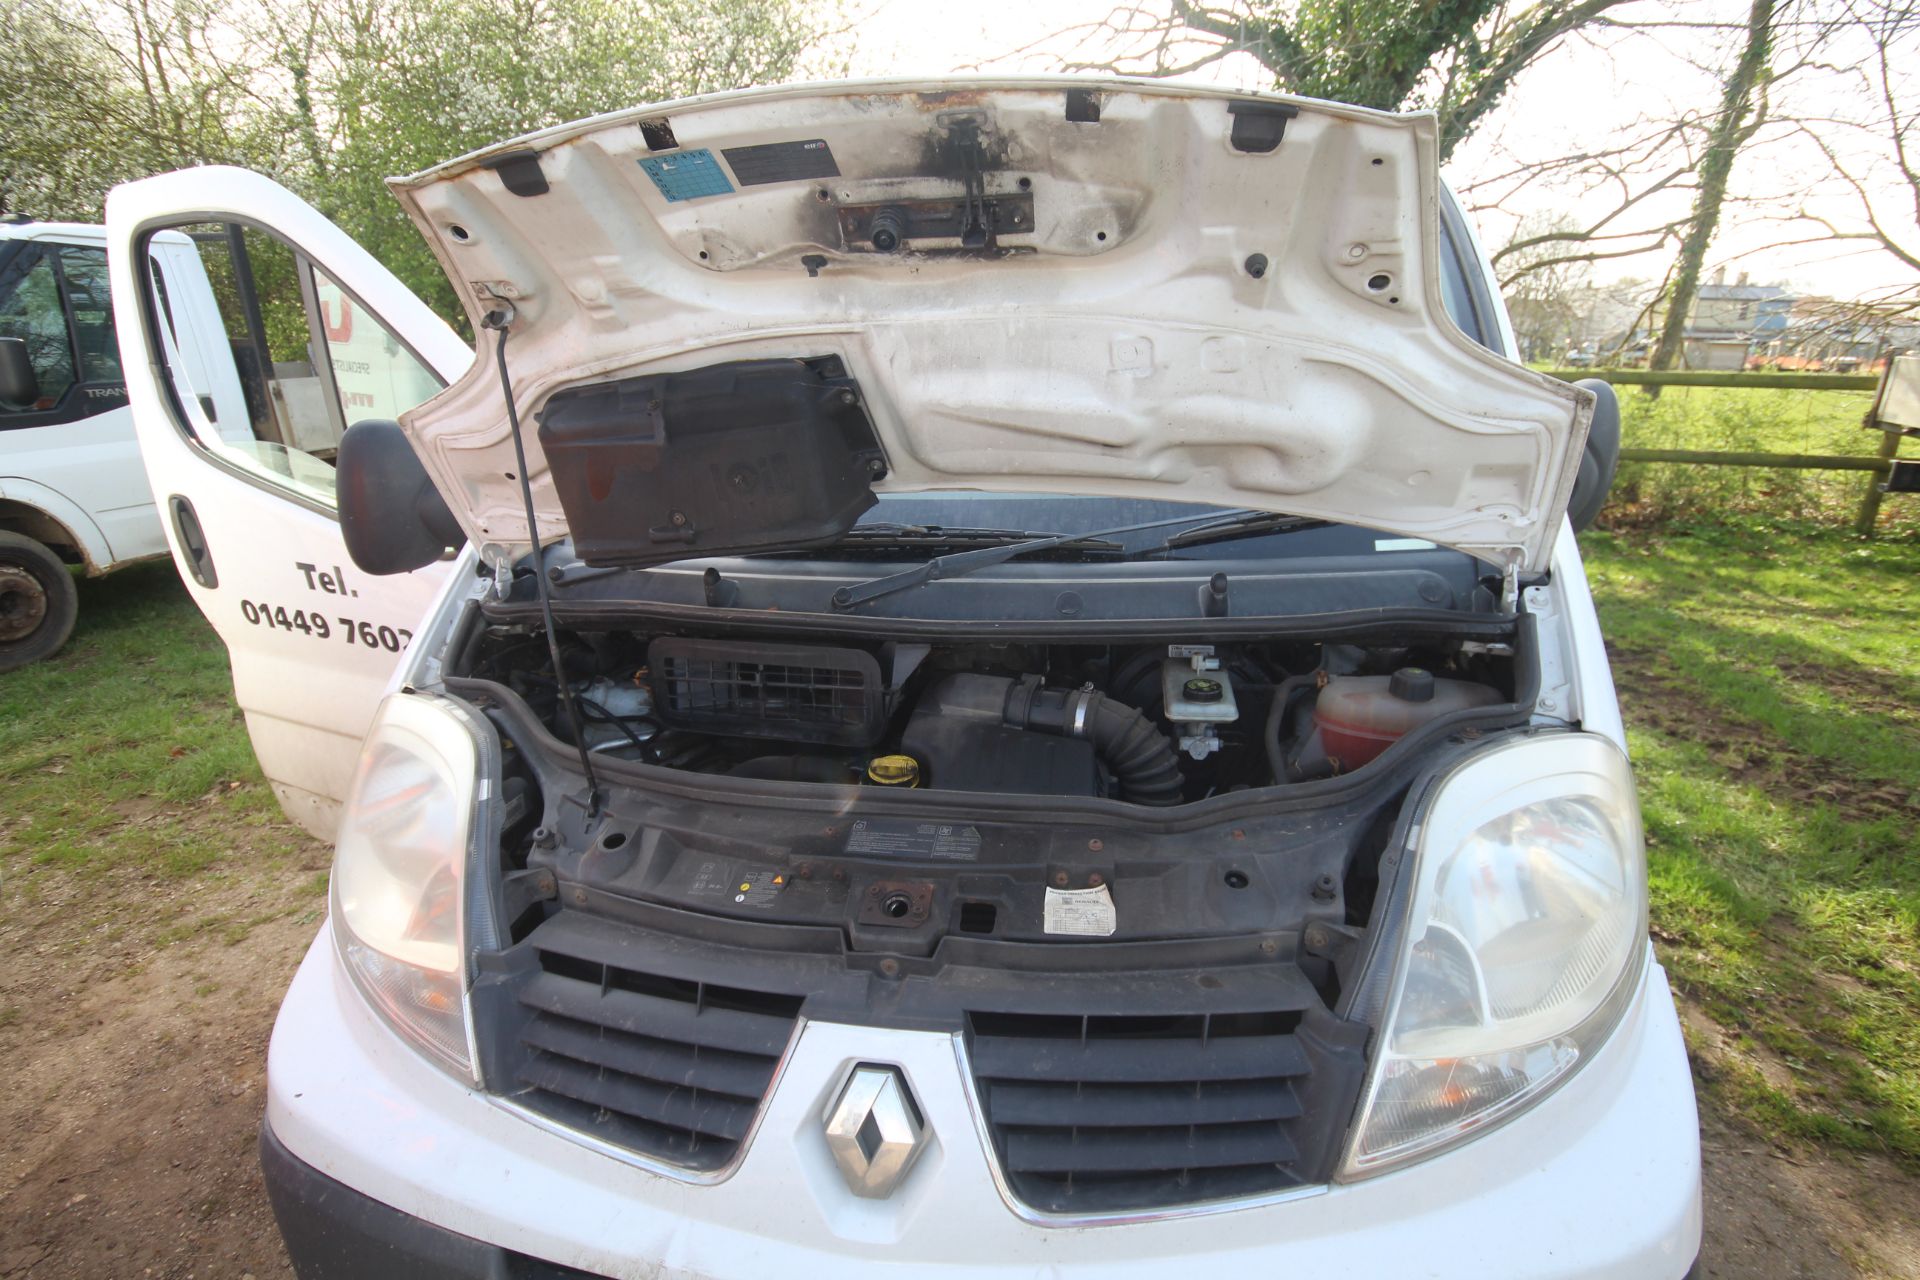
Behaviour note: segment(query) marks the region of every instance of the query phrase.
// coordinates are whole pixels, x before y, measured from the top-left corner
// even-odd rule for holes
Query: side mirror
[[[1621,421],[1617,397],[1611,385],[1599,379],[1582,379],[1573,385],[1594,393],[1597,399],[1589,434],[1568,508],[1568,515],[1575,532],[1583,531],[1592,525],[1604,505],[1615,476],[1621,447]]]
[[[0,337],[0,400],[19,406],[32,406],[39,400],[39,386],[25,341],[16,337]]]
[[[466,537],[398,424],[387,420],[364,420],[349,427],[342,437],[336,458],[336,490],[342,533],[351,559],[362,571],[379,576],[414,571],[442,557],[449,548],[461,546]]]

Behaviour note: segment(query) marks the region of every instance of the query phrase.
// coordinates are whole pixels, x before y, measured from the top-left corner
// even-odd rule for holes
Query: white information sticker
[[[1116,912],[1108,887],[1103,885],[1096,888],[1073,890],[1047,888],[1044,909],[1043,927],[1045,933],[1103,937],[1113,935],[1117,926]]]

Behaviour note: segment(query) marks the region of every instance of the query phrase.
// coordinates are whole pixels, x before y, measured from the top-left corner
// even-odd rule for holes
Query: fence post
[[[1882,498],[1882,487],[1891,471],[1891,461],[1896,454],[1902,437],[1898,430],[1883,430],[1878,456],[1888,462],[1887,470],[1869,475],[1855,524],[1856,534],[1870,539],[1875,536],[1878,513]]]

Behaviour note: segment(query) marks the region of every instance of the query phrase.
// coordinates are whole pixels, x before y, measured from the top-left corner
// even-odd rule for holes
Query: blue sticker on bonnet
[[[735,189],[710,150],[701,148],[668,155],[640,159],[639,164],[669,203],[733,193]]]

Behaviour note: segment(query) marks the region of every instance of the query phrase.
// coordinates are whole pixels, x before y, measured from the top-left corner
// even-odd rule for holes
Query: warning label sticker
[[[963,861],[978,861],[982,840],[978,829],[969,825],[921,823],[895,820],[864,819],[855,822],[849,832],[845,849],[848,855]]]
[[[767,868],[742,869],[722,863],[704,862],[687,889],[692,896],[724,897],[737,905],[756,908],[771,906],[787,882],[783,873]]]
[[[1106,937],[1113,934],[1117,927],[1117,915],[1108,886],[1102,885],[1096,888],[1073,890],[1047,888],[1043,916],[1043,932],[1054,934]]]

